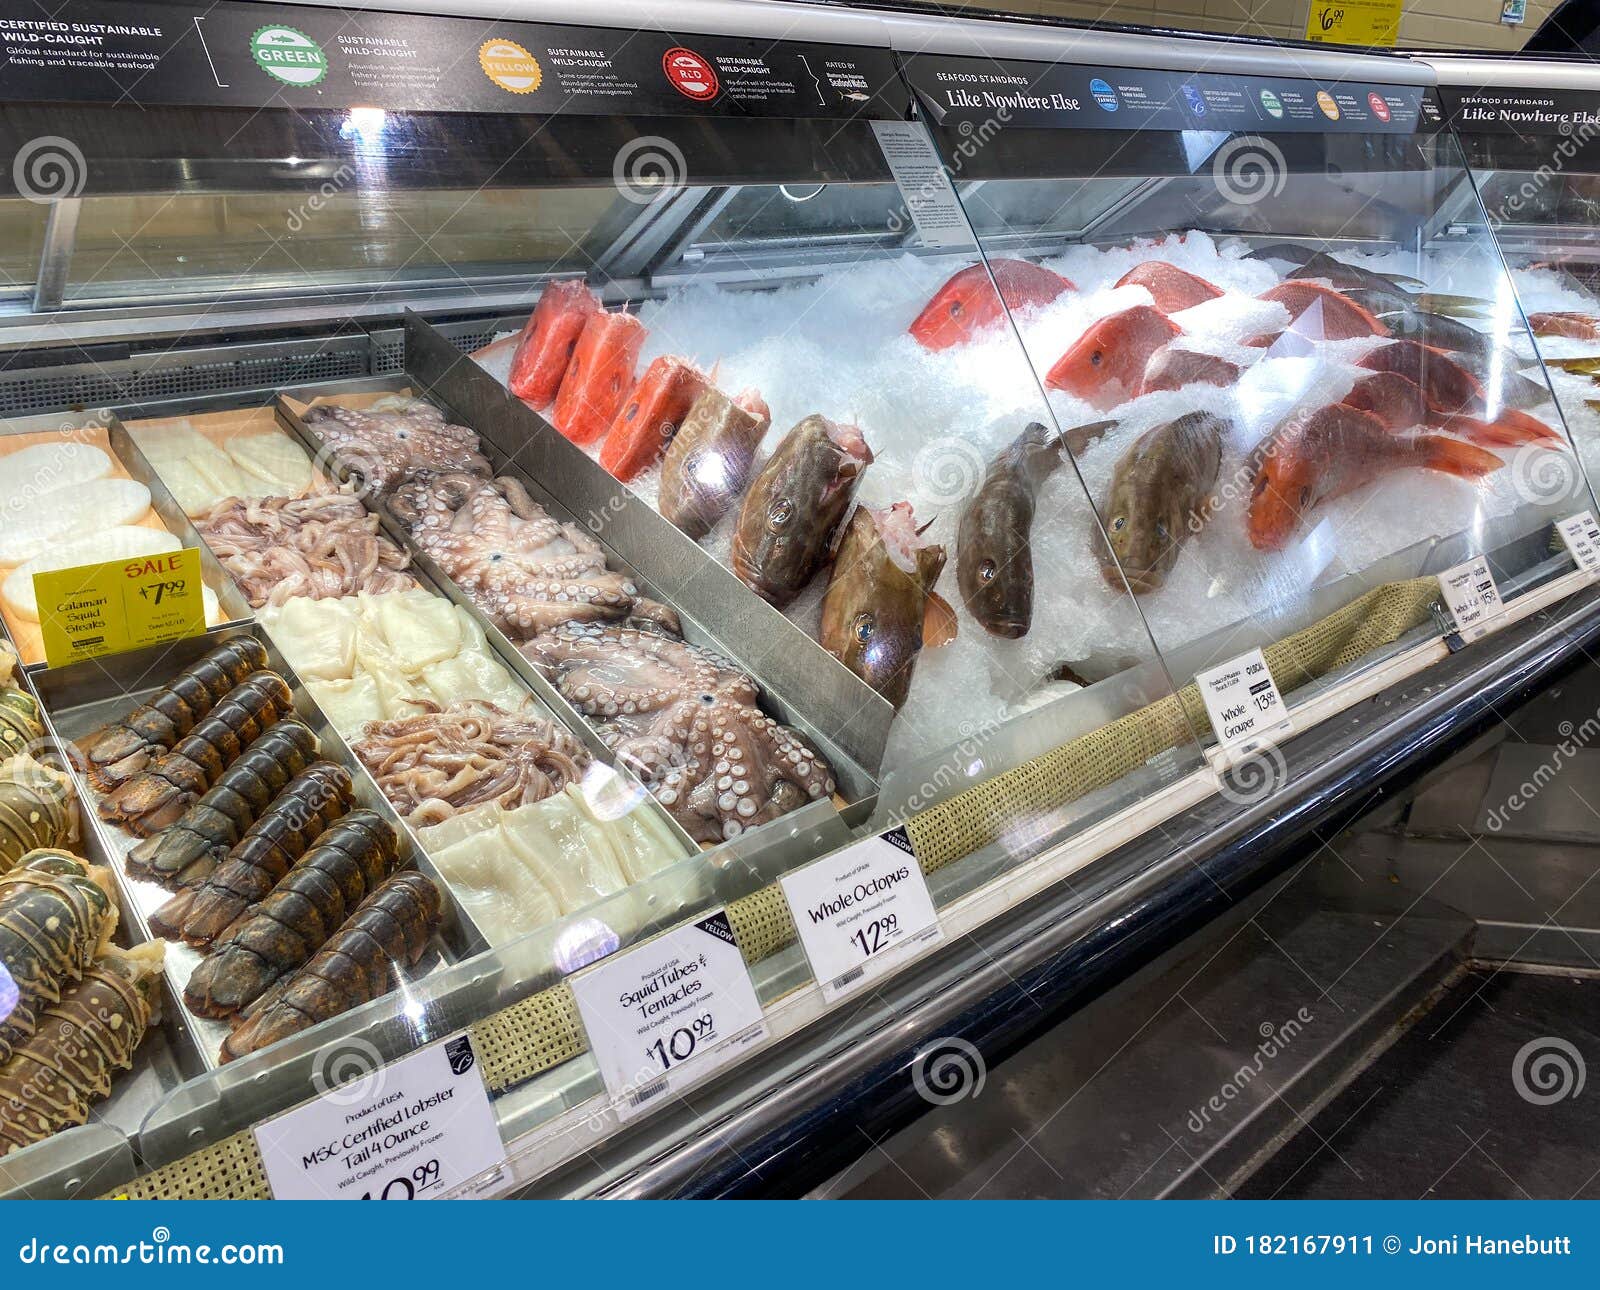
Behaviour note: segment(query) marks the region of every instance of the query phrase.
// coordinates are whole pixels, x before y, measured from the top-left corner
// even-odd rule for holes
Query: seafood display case
[[[1289,77],[1271,50],[795,7],[697,4],[672,33],[639,22],[635,4],[543,6],[537,22],[239,3],[69,1],[52,22],[100,37],[105,59],[143,72],[137,112],[86,89],[40,28],[0,110],[11,167],[0,371],[3,622],[19,656],[1,706],[0,891],[0,965],[32,991],[27,1018],[116,990],[131,1021],[48,1124],[16,1086],[38,1027],[0,1045],[0,1189],[16,1194],[272,1195],[257,1127],[364,1072],[464,1038],[505,1153],[452,1190],[586,1192],[725,1149],[707,1122],[804,1141],[830,1122],[818,1072],[868,1069],[997,965],[996,936],[1045,949],[1051,927],[1127,928],[1203,853],[1156,844],[1220,813],[1230,827],[1292,795],[1274,748],[1464,645],[1470,623],[1528,616],[1583,583],[1550,524],[1591,504],[1453,136],[1440,130],[1423,64],[1309,52]],[[597,982],[689,934],[729,946],[755,1019],[713,1043],[698,1085],[605,1034],[592,1011]],[[182,639],[62,665],[32,576],[167,553],[198,548],[207,620]],[[924,925],[881,921],[889,956],[829,961],[807,936],[841,884],[876,866],[927,895]],[[54,902],[77,910],[73,942],[48,962],[10,958],[6,934]],[[1227,669],[1277,725],[1241,743],[1196,680]],[[1492,614],[1446,607],[1438,579],[1465,570],[1468,592],[1497,591]],[[1540,492],[1552,461],[1567,463],[1568,494]]]
[[[1600,464],[1600,425],[1595,416],[1600,393],[1593,380],[1600,367],[1600,189],[1600,77],[1586,60],[1423,56],[1438,75],[1443,112],[1459,142],[1506,263],[1517,307],[1527,319],[1537,350],[1587,470]]]

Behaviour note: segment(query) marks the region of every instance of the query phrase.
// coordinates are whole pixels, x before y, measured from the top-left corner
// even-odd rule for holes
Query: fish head
[[[1140,391],[1145,370],[1154,352],[1180,333],[1180,328],[1151,306],[1137,306],[1100,320],[1090,326],[1050,369],[1046,384],[1072,394],[1104,410],[1136,396]]]
[[[1293,441],[1280,430],[1267,437],[1253,453],[1255,470],[1247,516],[1247,532],[1252,545],[1259,550],[1271,551],[1282,549],[1299,526],[1301,518],[1316,501],[1318,466],[1312,455],[1296,451]]]
[[[971,340],[976,333],[997,321],[1001,315],[1001,303],[993,283],[980,263],[957,272],[943,285],[908,328],[909,332],[924,348],[940,351]]]

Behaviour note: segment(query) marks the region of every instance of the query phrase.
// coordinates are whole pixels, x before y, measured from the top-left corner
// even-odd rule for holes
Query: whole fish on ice
[[[769,426],[772,415],[758,391],[746,389],[733,399],[709,386],[696,399],[668,447],[662,463],[658,505],[663,516],[696,541],[712,529],[743,492],[753,469],[756,451]]]
[[[1140,286],[1149,291],[1156,309],[1166,314],[1174,313],[1222,296],[1223,292],[1207,280],[1167,262],[1151,260],[1137,265],[1116,282],[1115,287]]]
[[[1212,496],[1220,470],[1223,440],[1231,433],[1231,424],[1208,412],[1196,411],[1154,428],[1139,437],[1116,463],[1101,518],[1104,529],[1095,534],[1095,551],[1105,580],[1119,590],[1124,578],[1134,594],[1141,595],[1162,588],[1186,540],[1199,532],[1209,517]]]
[[[1139,395],[1145,371],[1153,354],[1179,334],[1179,327],[1154,307],[1139,305],[1101,319],[1091,325],[1048,371],[1045,384],[1077,396],[1100,409],[1108,409]]]
[[[1265,552],[1284,548],[1310,512],[1323,503],[1349,493],[1397,469],[1422,468],[1474,480],[1502,467],[1501,459],[1483,449],[1438,435],[1396,436],[1374,415],[1340,403],[1297,414],[1272,431],[1252,453],[1255,472],[1247,515],[1247,532],[1252,545]]]
[[[1031,534],[1039,489],[1062,462],[1060,437],[1040,423],[1029,423],[1020,435],[989,463],[983,482],[961,516],[957,537],[958,587],[965,607],[988,633],[1013,640],[1027,634],[1032,623],[1034,584]]]
[[[1335,289],[1310,282],[1295,281],[1282,283],[1262,293],[1258,299],[1282,305],[1289,311],[1291,322],[1300,324],[1296,329],[1304,333],[1309,330],[1317,339],[1342,340],[1366,336],[1386,336],[1388,328],[1368,310]]]
[[[987,268],[981,262],[960,270],[944,283],[907,329],[923,348],[940,351],[970,341],[982,332],[1000,324],[1006,311],[1046,305],[1076,287],[1070,280],[1033,262],[1011,259],[991,259]]]
[[[1540,443],[1555,447],[1563,442],[1557,431],[1536,422],[1532,426],[1484,420],[1462,413],[1441,413],[1429,406],[1423,389],[1408,377],[1396,372],[1374,372],[1358,380],[1343,402],[1352,407],[1373,413],[1390,431],[1402,431],[1421,426],[1448,432],[1477,443],[1496,446],[1519,446],[1530,443]]]
[[[781,609],[793,600],[822,566],[872,453],[858,428],[812,413],[796,425],[757,472],[741,504],[732,541],[731,562],[734,573],[761,597]]]
[[[1238,379],[1241,370],[1236,364],[1219,356],[1186,349],[1174,342],[1157,351],[1146,366],[1139,393],[1146,393],[1158,390],[1176,390],[1188,385],[1198,383],[1230,388]]]
[[[942,645],[955,636],[954,612],[932,590],[947,560],[943,546],[923,542],[917,531],[911,505],[903,501],[882,510],[858,505],[845,527],[821,607],[820,644],[898,709],[906,702],[916,660],[922,648]]]

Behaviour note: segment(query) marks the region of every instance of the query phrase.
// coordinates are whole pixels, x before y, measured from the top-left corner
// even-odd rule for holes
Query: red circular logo
[[[678,92],[696,101],[709,101],[719,94],[719,82],[714,70],[707,60],[693,51],[683,47],[675,47],[668,50],[663,57],[663,71],[668,80]]]
[[[1385,99],[1379,94],[1375,92],[1370,92],[1367,101],[1372,112],[1381,122],[1388,123],[1391,119],[1391,111]]]

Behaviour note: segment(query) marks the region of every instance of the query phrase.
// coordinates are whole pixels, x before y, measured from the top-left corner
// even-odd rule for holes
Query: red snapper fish
[[[1145,261],[1132,269],[1116,282],[1115,287],[1141,286],[1150,292],[1156,309],[1168,315],[1223,296],[1224,292],[1205,279],[1164,261]]]
[[[1377,416],[1339,403],[1296,414],[1268,435],[1254,451],[1255,473],[1247,517],[1247,535],[1257,550],[1274,551],[1284,548],[1310,512],[1323,503],[1345,495],[1395,470],[1422,467],[1472,481],[1503,467],[1501,459],[1483,449],[1438,435],[1396,437]]]
[[[1070,280],[1033,262],[1010,259],[989,260],[987,271],[981,262],[961,270],[948,279],[907,329],[923,348],[938,351],[969,342],[982,332],[1001,323],[1004,310],[1016,310],[1048,304],[1076,287]]]
[[[1104,318],[1091,325],[1047,372],[1046,385],[1075,395],[1104,411],[1137,396],[1142,388],[1146,369],[1154,353],[1178,335],[1181,330],[1157,309],[1142,304]]]
[[[1600,340],[1600,319],[1582,313],[1569,311],[1536,313],[1528,315],[1527,321],[1535,336],[1544,337],[1557,337],[1580,340]]]
[[[1140,393],[1162,390],[1176,390],[1190,384],[1201,383],[1225,388],[1234,385],[1240,374],[1240,367],[1223,357],[1183,348],[1176,344],[1170,344],[1155,352],[1144,371]]]
[[[1320,307],[1319,315],[1321,334],[1317,339],[1342,340],[1368,336],[1388,336],[1389,328],[1364,307],[1333,288],[1305,281],[1286,281],[1260,294],[1259,299],[1282,305],[1289,311],[1292,323],[1312,309]]]
[[[1409,377],[1397,372],[1374,372],[1358,381],[1343,401],[1346,405],[1374,414],[1390,431],[1397,432],[1422,426],[1451,433],[1477,443],[1496,446],[1518,446],[1533,442],[1559,447],[1563,440],[1554,430],[1529,418],[1523,419],[1534,424],[1509,424],[1504,420],[1488,421],[1462,413],[1444,413],[1430,407],[1423,389]]]

